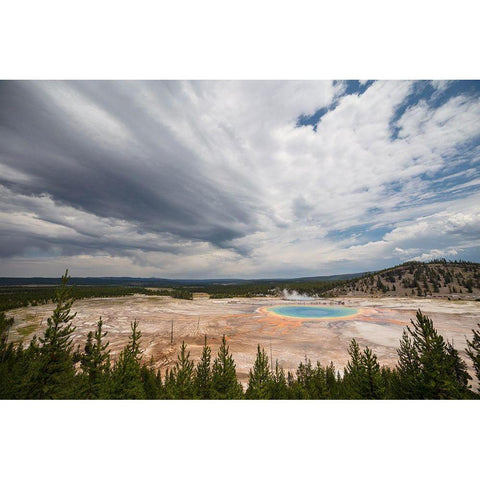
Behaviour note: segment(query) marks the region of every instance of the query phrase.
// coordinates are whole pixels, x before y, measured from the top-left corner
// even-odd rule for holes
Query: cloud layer
[[[3,276],[57,275],[68,265],[74,275],[128,275],[178,277],[253,277],[317,275],[379,268],[413,258],[424,259],[440,256],[480,259],[480,82],[352,82],[208,81],[122,82],[88,81],[74,82],[0,82],[0,263]]]

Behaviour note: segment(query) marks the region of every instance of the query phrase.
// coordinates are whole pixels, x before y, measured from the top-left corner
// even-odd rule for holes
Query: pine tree
[[[308,398],[315,399],[324,399],[329,398],[329,393],[326,381],[326,370],[318,360],[315,366],[312,370],[308,383],[305,386],[308,392]]]
[[[56,306],[51,317],[47,319],[47,327],[43,335],[39,340],[38,360],[32,366],[35,372],[31,385],[30,398],[44,399],[75,398],[74,385],[75,370],[72,355],[72,335],[76,328],[71,323],[77,314],[71,314],[71,308],[73,304],[72,289],[66,285],[70,279],[67,269],[62,278],[61,286],[55,293]]]
[[[396,398],[404,398],[417,399],[421,398],[418,386],[421,381],[421,362],[417,350],[415,349],[412,341],[408,335],[407,331],[404,330],[400,343],[400,347],[397,352],[399,358],[397,366],[398,375],[394,382],[394,387]]]
[[[176,397],[176,391],[175,378],[173,373],[173,369],[171,369],[167,368],[165,372],[164,379],[164,392],[165,398],[170,399],[175,399]]]
[[[158,399],[162,398],[164,393],[163,388],[160,371],[155,371],[153,357],[151,357],[149,365],[143,364],[141,368],[141,376],[146,398],[149,399]]]
[[[14,321],[13,317],[7,318],[4,312],[0,312],[0,399],[10,399],[17,398],[18,390],[18,384],[21,380],[20,371],[18,367],[23,355],[23,347],[20,345],[16,348],[13,343],[8,343],[8,337],[9,331]]]
[[[145,398],[145,392],[143,386],[141,372],[141,359],[142,355],[140,347],[140,343],[141,333],[138,329],[138,324],[135,320],[131,325],[131,334],[129,337],[129,342],[120,354],[119,358],[114,367],[112,373],[112,386],[111,397],[115,399],[140,399]]]
[[[245,394],[247,399],[269,399],[269,390],[271,381],[268,355],[266,355],[265,350],[260,348],[260,344],[257,347],[257,354],[253,369],[250,369],[248,386]]]
[[[361,354],[360,362],[362,367],[362,373],[360,379],[360,394],[363,399],[378,399],[383,398],[384,390],[380,368],[377,357],[369,347],[366,347]]]
[[[325,371],[318,361],[315,367],[313,367],[310,359],[305,358],[305,363],[300,363],[296,372],[296,381],[293,386],[294,388],[294,398],[303,399],[322,399],[328,397],[326,383],[326,376]]]
[[[214,361],[212,372],[212,398],[221,399],[239,399],[243,397],[243,390],[242,386],[237,380],[235,363],[231,354],[229,354],[229,348],[226,342],[225,334],[223,335],[221,344],[217,356]]]
[[[107,333],[102,331],[103,323],[101,317],[97,324],[97,328],[95,332],[90,331],[87,336],[87,342],[84,348],[84,353],[80,360],[82,369],[87,378],[87,383],[85,391],[86,398],[96,399],[101,398],[105,395],[105,391],[110,371],[110,357],[109,342],[104,343],[103,340]]]
[[[310,377],[312,369],[310,360],[305,359],[305,364],[301,362],[300,363],[296,371],[296,375],[289,371],[287,375],[288,395],[288,399],[308,399],[309,397],[306,387]]]
[[[344,392],[347,398],[357,399],[361,399],[362,397],[363,367],[361,361],[361,353],[360,348],[355,338],[353,338],[348,348],[348,351],[350,358],[345,368],[344,377]]]
[[[397,376],[396,370],[386,366],[382,366],[380,370],[381,380],[383,392],[383,397],[381,398],[388,399],[394,399],[395,397],[394,388]]]
[[[458,360],[458,356],[454,348],[448,345],[434,327],[431,319],[423,314],[418,310],[415,320],[411,321],[412,325],[407,327],[407,331],[403,336],[399,352],[399,384],[397,389],[400,393],[400,398],[433,399],[464,398],[469,394],[464,381],[463,366]]]
[[[362,352],[356,340],[352,339],[348,351],[350,355],[350,359],[346,366],[345,371],[342,388],[342,394],[344,398],[363,399],[379,399],[384,397],[385,389],[382,377],[381,370],[377,357],[368,346]]]
[[[337,376],[333,362],[329,362],[331,363],[325,367],[325,381],[328,394],[328,398],[335,399],[339,398],[339,388],[338,384],[339,384]]]
[[[447,354],[450,368],[454,375],[454,379],[460,391],[466,394],[468,391],[469,385],[468,387],[469,381],[473,378],[469,375],[466,362],[460,357],[459,353],[450,342],[447,342],[446,347]]]
[[[479,330],[472,329],[473,337],[471,341],[467,339],[467,346],[466,352],[473,364],[476,376],[479,383],[478,388],[478,392],[480,395],[480,323],[478,324]]]
[[[14,321],[14,317],[7,318],[4,312],[0,312],[0,362],[4,360],[4,353],[7,347],[8,337],[9,331]]]
[[[195,391],[198,398],[205,399],[210,399],[211,397],[212,384],[211,361],[211,348],[207,344],[207,336],[205,335],[204,345],[201,358],[197,365],[195,372],[195,380],[194,378]]]
[[[190,353],[187,349],[185,342],[182,342],[181,348],[175,365],[173,369],[175,399],[191,399],[194,395],[194,362],[189,359]]]
[[[279,366],[278,359],[275,365],[275,369],[271,377],[270,398],[273,399],[288,399],[288,387],[286,378],[285,373],[283,368]]]

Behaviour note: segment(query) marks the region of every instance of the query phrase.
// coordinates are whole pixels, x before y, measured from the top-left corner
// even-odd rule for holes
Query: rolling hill
[[[443,259],[437,259],[427,263],[419,262],[409,262],[390,268],[364,275],[360,278],[354,279],[332,289],[325,294],[330,295],[364,296],[368,295],[400,297],[410,296],[423,297],[427,296],[473,299],[480,298],[480,263],[460,261],[447,261]]]

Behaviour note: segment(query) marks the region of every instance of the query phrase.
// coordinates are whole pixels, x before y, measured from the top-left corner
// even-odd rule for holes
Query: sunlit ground
[[[299,303],[274,298],[244,298],[213,300],[199,296],[192,301],[172,299],[167,297],[149,297],[137,295],[132,297],[88,299],[75,302],[75,342],[83,344],[88,330],[93,330],[98,319],[102,316],[114,359],[127,342],[131,322],[137,320],[143,333],[142,342],[145,358],[153,357],[155,365],[163,370],[175,360],[182,341],[187,343],[191,351],[191,358],[198,359],[206,336],[215,354],[224,333],[227,337],[241,380],[245,382],[256,355],[257,343],[264,347],[268,355],[286,369],[295,370],[299,362],[308,357],[314,362],[318,360],[323,364],[333,361],[338,368],[343,368],[348,359],[347,348],[351,338],[355,337],[362,347],[367,345],[373,348],[382,364],[393,366],[397,359],[396,351],[403,330],[418,308],[431,317],[439,331],[462,352],[466,346],[465,336],[471,339],[471,331],[480,321],[480,302],[401,298],[338,298],[301,303],[303,307],[315,308],[322,312],[328,311],[348,313],[348,315],[330,317],[320,314],[318,318],[303,318],[281,314]],[[53,308],[52,304],[13,310],[9,313],[16,318],[9,339],[26,342],[45,328],[47,319]],[[174,343],[170,344],[172,324]]]

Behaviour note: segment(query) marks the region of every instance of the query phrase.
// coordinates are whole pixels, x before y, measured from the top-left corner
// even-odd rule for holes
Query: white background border
[[[247,1],[134,1],[28,1],[2,2],[0,26],[0,79],[39,78],[178,79],[478,79],[478,12],[473,1],[438,2],[402,1]],[[290,478],[473,478],[478,454],[479,402],[351,402],[62,402],[2,401],[1,444],[2,478],[64,479],[107,478]]]

